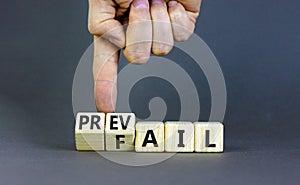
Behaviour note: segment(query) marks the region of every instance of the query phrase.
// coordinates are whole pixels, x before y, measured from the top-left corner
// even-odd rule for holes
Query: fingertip
[[[136,64],[145,64],[150,58],[150,52],[148,53],[147,51],[147,53],[135,51],[128,51],[126,48],[123,52],[123,53],[125,57],[128,61],[129,63]]]
[[[193,30],[193,28],[189,28],[192,30],[189,30],[181,26],[175,25],[173,25],[174,29],[176,29],[174,36],[174,40],[177,42],[183,42],[188,40],[193,33],[194,28]]]
[[[152,46],[152,53],[157,56],[164,56],[166,55],[172,50],[173,46],[168,44],[164,44],[156,43],[154,42]]]

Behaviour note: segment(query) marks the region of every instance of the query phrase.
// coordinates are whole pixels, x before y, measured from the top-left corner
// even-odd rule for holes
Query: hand
[[[117,70],[119,58],[119,53],[118,48],[124,48],[123,53],[129,62],[137,64],[144,64],[149,58],[151,52],[156,55],[165,55],[169,53],[173,46],[173,40],[178,41],[186,41],[193,32],[195,27],[195,23],[200,11],[201,0],[184,0],[170,1],[166,4],[163,0],[152,0],[150,6],[148,0],[89,0],[89,32],[94,35],[94,60],[93,71],[95,83],[94,90],[96,105],[99,111],[104,112],[114,112],[117,98],[117,91],[116,87],[117,81]],[[129,18],[129,24],[125,33],[122,24],[126,23]]]

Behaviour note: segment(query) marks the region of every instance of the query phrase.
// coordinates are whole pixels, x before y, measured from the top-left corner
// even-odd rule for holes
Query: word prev
[[[151,121],[145,122],[136,122],[135,113],[107,113],[105,118],[105,113],[78,113],[76,117],[75,134],[76,150],[115,151],[126,151],[147,152],[223,152],[224,130],[223,124],[219,122],[182,122],[168,121],[164,123],[162,122]]]

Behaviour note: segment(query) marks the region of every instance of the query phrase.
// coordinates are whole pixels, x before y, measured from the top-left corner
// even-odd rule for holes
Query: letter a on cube
[[[133,113],[108,113],[106,116],[106,126],[105,130],[106,134],[106,150],[109,151],[132,151],[134,150],[135,128],[135,114]]]
[[[76,119],[75,132],[75,139],[76,149],[79,150],[104,150],[104,124],[105,114],[103,113],[77,113]]]
[[[163,152],[164,150],[164,126],[163,122],[138,122],[136,125],[136,137],[135,148],[136,152]]]

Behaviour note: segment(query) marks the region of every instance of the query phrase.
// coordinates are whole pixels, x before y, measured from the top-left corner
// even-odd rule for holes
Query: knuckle
[[[188,33],[184,34],[177,34],[174,39],[176,40],[174,41],[180,42],[187,41],[189,39],[190,35],[191,34],[186,34]]]
[[[174,29],[175,31],[174,36],[174,40],[178,42],[182,42],[188,40],[192,34],[194,29],[193,27],[189,27],[188,25],[185,25],[181,27],[176,27],[178,28]]]
[[[134,64],[143,64],[147,62],[149,60],[150,56],[145,54],[135,54],[132,56],[132,60],[130,62]]]
[[[90,34],[95,35],[97,34],[97,30],[96,25],[90,22],[89,22],[88,26],[88,30]]]

